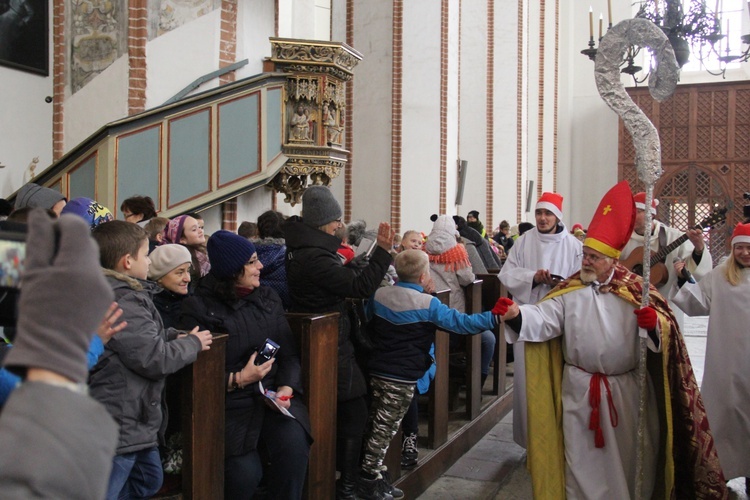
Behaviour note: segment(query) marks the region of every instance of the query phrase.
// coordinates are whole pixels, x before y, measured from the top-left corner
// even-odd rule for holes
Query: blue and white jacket
[[[399,282],[396,286],[379,288],[368,303],[367,311],[373,349],[369,359],[369,370],[371,375],[407,383],[416,383],[430,366],[432,361],[429,352],[437,328],[460,334],[477,334],[494,328],[498,323],[490,311],[471,315],[461,313],[447,306],[434,297],[423,293],[423,287],[413,283]]]

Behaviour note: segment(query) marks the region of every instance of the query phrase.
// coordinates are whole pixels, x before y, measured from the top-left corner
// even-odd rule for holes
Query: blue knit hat
[[[207,245],[207,249],[211,268],[210,272],[219,278],[230,278],[238,274],[256,251],[256,249],[252,242],[232,232],[224,230],[220,230],[213,233],[209,239]]]
[[[91,231],[99,225],[114,219],[111,211],[91,198],[79,197],[69,201],[62,210],[61,214],[73,213],[83,218],[88,223]]]

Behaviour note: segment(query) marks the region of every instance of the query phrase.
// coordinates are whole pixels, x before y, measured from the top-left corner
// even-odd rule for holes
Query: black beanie
[[[207,245],[207,249],[211,268],[210,272],[219,278],[230,278],[238,274],[256,251],[254,244],[247,239],[229,231],[224,230],[220,230],[213,233],[209,239]]]

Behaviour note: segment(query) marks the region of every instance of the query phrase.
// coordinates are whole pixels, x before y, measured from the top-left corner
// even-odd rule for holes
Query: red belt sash
[[[605,445],[600,422],[601,388],[602,382],[606,390],[607,403],[609,410],[610,420],[612,427],[617,427],[618,423],[618,414],[612,398],[611,390],[608,380],[607,375],[600,373],[591,373],[589,392],[589,403],[591,410],[589,425],[589,429],[594,431],[595,441],[595,446],[602,449]],[[583,371],[587,371],[582,368],[577,367]]]

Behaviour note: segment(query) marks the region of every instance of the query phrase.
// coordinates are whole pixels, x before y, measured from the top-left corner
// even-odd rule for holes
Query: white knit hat
[[[149,256],[151,262],[148,273],[148,278],[153,281],[160,279],[171,271],[183,264],[192,262],[192,258],[189,251],[185,246],[178,244],[164,244],[154,249]]]

